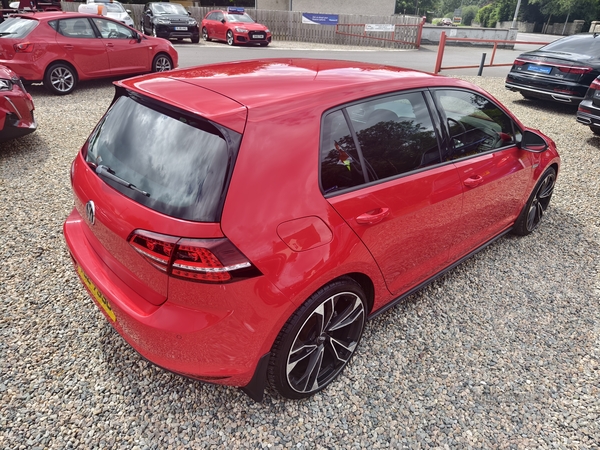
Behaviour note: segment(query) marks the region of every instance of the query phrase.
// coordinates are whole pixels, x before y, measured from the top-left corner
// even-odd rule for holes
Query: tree
[[[395,14],[413,14],[424,15],[428,11],[437,11],[437,6],[438,0],[396,0],[396,5]]]

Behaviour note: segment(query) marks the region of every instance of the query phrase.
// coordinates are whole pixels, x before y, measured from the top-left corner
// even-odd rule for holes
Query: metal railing
[[[498,44],[506,44],[514,46],[514,44],[537,45],[541,46],[551,43],[549,42],[534,42],[528,41],[506,40],[483,39],[467,38],[447,37],[445,32],[442,32],[440,38],[437,57],[434,70],[434,75],[443,70],[475,68],[491,67],[512,66],[514,62],[506,63],[494,63],[494,61]],[[472,42],[484,42],[493,43],[493,49],[489,65],[485,64],[483,60],[481,64],[477,65],[449,66],[442,67],[442,63],[446,42],[447,41]]]

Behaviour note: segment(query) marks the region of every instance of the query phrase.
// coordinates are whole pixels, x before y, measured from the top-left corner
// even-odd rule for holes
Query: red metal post
[[[440,36],[440,40],[438,48],[438,52],[434,71],[434,74],[438,74],[440,72],[446,40],[446,33],[443,31]]]
[[[423,19],[419,25],[418,28],[417,32],[416,49],[419,49],[420,47],[421,40],[422,36],[422,32],[424,25],[426,21],[426,17],[423,17]]]

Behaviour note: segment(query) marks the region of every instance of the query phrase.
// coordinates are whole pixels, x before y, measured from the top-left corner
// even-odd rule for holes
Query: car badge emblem
[[[95,221],[95,206],[94,202],[91,200],[87,202],[85,209],[87,218],[90,224],[90,225],[94,225]]]

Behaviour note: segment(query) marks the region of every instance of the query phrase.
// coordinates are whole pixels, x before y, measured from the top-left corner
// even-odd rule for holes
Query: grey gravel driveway
[[[471,78],[507,105],[526,124],[540,129],[555,139],[564,161],[551,206],[540,229],[526,238],[504,237],[398,307],[369,322],[359,352],[337,382],[323,392],[305,401],[284,401],[268,391],[264,403],[256,404],[235,388],[207,385],[172,375],[145,362],[114,332],[85,292],[74,271],[62,237],[61,225],[73,206],[68,172],[73,157],[113,98],[111,82],[86,83],[68,97],[49,96],[40,85],[31,87],[40,129],[30,136],[0,146],[0,449],[116,448],[121,449],[242,448],[344,449],[349,448],[600,448],[600,139],[575,121],[574,111],[563,106],[532,102],[504,89],[502,78]]]

